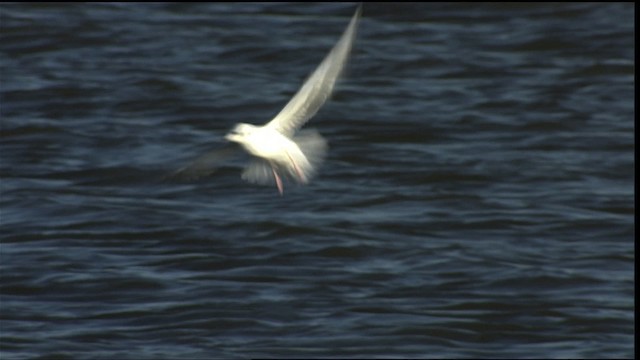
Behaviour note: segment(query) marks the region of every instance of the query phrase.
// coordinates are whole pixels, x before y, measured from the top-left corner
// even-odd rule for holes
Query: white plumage
[[[260,184],[276,184],[279,194],[283,195],[283,180],[287,179],[302,184],[308,183],[324,158],[327,150],[326,140],[317,132],[312,130],[299,130],[310,118],[314,116],[331,95],[338,79],[345,68],[355,37],[357,27],[361,12],[359,5],[347,28],[339,40],[294,96],[272,120],[263,126],[239,123],[225,136],[226,140],[239,144],[253,158],[243,171],[242,178],[247,181]],[[217,158],[217,154],[210,154],[202,157],[188,167],[182,169],[177,173],[189,176],[193,175],[208,167],[209,161]]]

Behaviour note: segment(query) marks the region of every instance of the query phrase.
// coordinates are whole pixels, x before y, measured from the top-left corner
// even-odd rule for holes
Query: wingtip
[[[352,22],[357,22],[361,16],[362,12],[363,4],[362,2],[360,3],[358,3],[352,19]]]
[[[363,7],[362,3],[359,3],[350,21],[346,30],[345,29],[345,34],[350,33],[354,34],[358,31],[356,29],[358,26],[359,21],[361,17],[362,11],[362,7]],[[356,35],[351,35],[354,36]]]

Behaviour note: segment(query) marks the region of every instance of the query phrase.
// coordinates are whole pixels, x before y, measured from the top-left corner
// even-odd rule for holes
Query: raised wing
[[[347,28],[339,40],[322,62],[315,70],[294,96],[274,119],[269,122],[266,126],[272,127],[289,137],[317,112],[330,96],[339,77],[347,62],[352,45],[355,38],[357,27],[361,12],[361,5],[359,5]]]

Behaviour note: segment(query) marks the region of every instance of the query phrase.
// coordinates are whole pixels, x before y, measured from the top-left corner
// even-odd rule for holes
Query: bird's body
[[[241,124],[247,132],[239,133],[233,131],[225,137],[227,140],[237,142],[250,154],[254,156],[278,163],[284,164],[288,162],[288,154],[296,154],[301,152],[299,148],[291,139],[274,129],[265,126],[259,127],[248,124]]]
[[[248,124],[238,124],[236,128],[240,127],[243,132],[234,129],[225,138],[230,141],[239,143],[248,153],[257,158],[243,171],[243,178],[248,181],[260,183],[267,183],[272,174],[281,195],[283,191],[283,177],[292,179],[305,185],[313,174],[314,167],[303,150],[305,144],[299,144],[276,130],[266,126],[258,127]],[[321,144],[323,153],[326,146],[324,139],[318,135],[317,141]],[[267,164],[273,174],[263,171]]]
[[[284,108],[269,122],[262,126],[239,123],[224,137],[228,141],[239,144],[253,159],[243,172],[242,178],[250,182],[261,184],[271,184],[275,182],[280,194],[283,195],[283,180],[288,179],[301,184],[308,183],[326,154],[327,146],[323,137],[315,131],[309,130],[297,131],[317,112],[330,96],[338,79],[346,64],[352,47],[361,10],[359,6],[343,35],[325,58]],[[179,172],[191,176],[205,169],[210,161],[216,158],[216,154],[207,154]]]

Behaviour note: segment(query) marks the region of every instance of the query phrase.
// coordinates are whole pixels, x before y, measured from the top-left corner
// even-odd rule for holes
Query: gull
[[[335,86],[346,65],[356,35],[356,31],[361,13],[361,5],[359,5],[342,36],[319,65],[311,74],[298,91],[277,115],[272,120],[261,126],[244,123],[237,123],[224,138],[231,143],[239,145],[252,159],[242,172],[242,180],[258,184],[276,184],[279,193],[282,197],[284,190],[284,179],[306,185],[315,174],[327,151],[327,142],[316,130],[299,130],[303,125],[317,113],[333,92]],[[191,178],[213,171],[211,165],[231,153],[233,149],[227,147],[201,156],[188,166],[177,171],[174,175]]]

